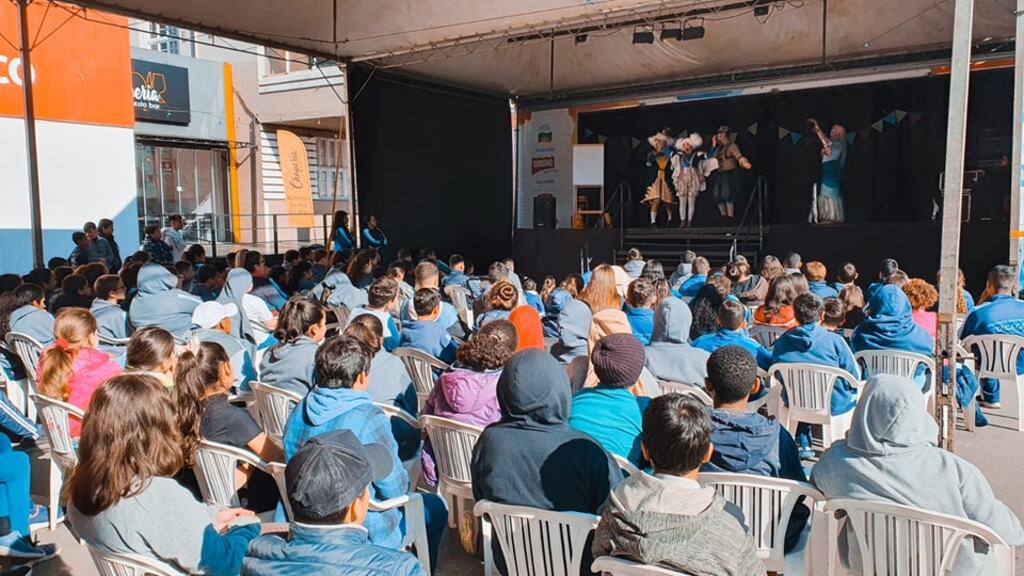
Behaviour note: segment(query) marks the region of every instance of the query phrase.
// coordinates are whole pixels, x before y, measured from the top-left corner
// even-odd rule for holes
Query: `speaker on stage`
[[[533,201],[534,229],[554,229],[556,226],[556,198],[551,194],[544,193],[536,196]]]

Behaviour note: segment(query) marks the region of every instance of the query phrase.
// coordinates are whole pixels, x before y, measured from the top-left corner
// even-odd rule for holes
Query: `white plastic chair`
[[[757,370],[757,376],[763,389],[767,388],[767,393],[760,398],[748,402],[747,407],[747,412],[759,412],[762,407],[766,407],[767,413],[772,416],[778,415],[779,410],[778,406],[781,399],[780,386],[770,386],[771,379],[766,371],[759,367]]]
[[[482,428],[437,416],[425,415],[420,418],[423,428],[430,439],[438,478],[438,493],[448,502],[449,516],[449,527],[456,528],[458,515],[464,510],[465,503],[473,503],[471,463],[473,450],[483,430]]]
[[[692,397],[698,400],[709,407],[713,405],[713,401],[709,395],[704,390],[697,386],[688,384],[664,381],[659,381],[662,395],[671,393],[684,395]]]
[[[173,567],[160,561],[136,554],[116,553],[101,550],[85,542],[85,544],[101,576],[177,576],[186,574]]]
[[[804,546],[799,546],[787,555],[784,551],[786,532],[791,515],[800,497],[804,497],[804,502],[812,511],[815,504],[825,500],[824,495],[810,484],[790,480],[747,474],[721,473],[701,473],[698,480],[703,484],[715,488],[718,494],[741,509],[745,518],[745,527],[753,542],[755,550],[769,572],[792,574],[815,573],[807,569],[804,561],[811,526],[805,527]]]
[[[951,571],[966,538],[986,545],[994,557],[995,571],[986,572],[986,576],[1012,576],[1014,572],[1014,550],[996,533],[985,525],[966,519],[886,502],[846,499],[832,499],[825,502],[824,511],[834,517],[844,516],[853,530],[863,563],[861,572],[864,576],[913,574],[923,576],[947,576]],[[842,573],[837,556],[837,538],[830,538],[829,560],[833,564],[828,574]]]
[[[767,350],[772,350],[774,344],[777,339],[789,329],[785,327],[761,324],[755,324],[749,327],[748,332],[750,337],[759,343]]]
[[[12,380],[7,377],[6,371],[0,369],[0,384],[10,404],[16,408],[20,413],[28,418],[34,423],[36,419],[36,410],[34,404],[30,399],[30,395],[34,392],[27,377],[19,380]]]
[[[38,408],[49,445],[50,464],[49,469],[49,527],[51,531],[55,530],[58,523],[58,513],[60,505],[60,496],[64,477],[78,464],[77,451],[70,432],[70,419],[74,418],[81,422],[85,415],[83,410],[70,404],[37,394],[31,393],[30,400]]]
[[[98,333],[97,335],[99,343],[103,345],[109,346],[126,347],[130,341],[130,338],[114,338]]]
[[[931,376],[928,389],[924,394],[927,409],[930,413],[934,413],[934,400],[935,396],[934,377],[936,373],[935,359],[922,354],[898,350],[865,350],[854,354],[855,359],[865,372],[865,376],[873,376],[881,374],[896,375],[904,378],[913,379],[919,367],[923,365]]]
[[[283,432],[288,419],[295,407],[302,401],[302,397],[294,392],[273,386],[262,382],[252,381],[250,385],[255,399],[257,412],[260,414],[258,420],[261,424],[265,433],[279,446],[283,446]]]
[[[642,473],[643,472],[628,459],[617,454],[609,453],[620,469],[625,473],[631,476]]]
[[[1001,385],[1012,384],[1017,395],[1018,411],[1018,432],[1024,432],[1024,391],[1021,386],[1024,381],[1024,376],[1016,374],[1017,359],[1024,346],[1024,337],[1009,335],[977,335],[968,337],[963,340],[963,346],[968,350],[977,350],[977,375],[978,379],[991,378],[999,380]]]
[[[503,505],[484,500],[476,503],[473,513],[483,518],[483,545],[485,560],[485,576],[492,576],[494,569],[490,540],[492,525],[506,562],[508,576],[578,576],[588,536],[596,527],[600,517],[587,514],[572,512],[555,512],[521,506]]]
[[[470,291],[462,286],[452,285],[444,289],[445,294],[447,295],[461,320],[469,327],[474,326],[473,321],[474,320],[473,307],[469,304],[472,299]]]
[[[31,400],[31,395],[35,392],[38,379],[36,368],[43,349],[43,345],[30,336],[22,333],[14,332],[9,332],[5,339],[5,343],[10,350],[14,351],[23,364],[27,381],[24,387],[27,392],[24,398],[26,417],[35,422],[37,415],[37,410]]]
[[[592,564],[591,569],[592,572],[613,576],[675,576],[689,574],[685,572],[674,571],[670,569],[643,564],[620,558],[609,556],[603,556],[595,559]]]
[[[272,475],[268,463],[250,451],[202,439],[199,444],[194,457],[195,461],[194,472],[205,504],[229,507],[239,507],[239,502],[236,483],[236,472],[241,464],[245,464]],[[287,494],[279,489],[283,486],[279,482],[278,487],[282,498],[287,500]]]
[[[642,370],[638,382],[642,389],[634,393],[652,398],[663,394],[660,383],[656,376],[645,366]]]
[[[378,402],[372,403],[379,408],[390,418],[395,418],[400,420],[411,427],[416,430],[422,430],[422,423],[404,410],[394,405]],[[410,484],[413,490],[418,486],[422,475],[421,448],[411,458],[403,461],[403,467],[405,468],[410,480]]]
[[[434,369],[443,371],[449,369],[449,365],[421,350],[405,347],[398,347],[392,353],[401,359],[413,383],[416,392],[418,403],[418,410],[422,409],[435,384]]]
[[[780,401],[778,410],[780,423],[794,435],[799,422],[822,426],[823,449],[827,449],[834,441],[844,438],[850,426],[854,410],[838,415],[833,415],[831,411],[832,391],[837,380],[841,378],[856,389],[860,383],[855,376],[844,370],[837,368],[804,363],[781,363],[772,366],[769,372],[769,380],[773,382],[781,378],[781,385],[787,393],[788,408]]]

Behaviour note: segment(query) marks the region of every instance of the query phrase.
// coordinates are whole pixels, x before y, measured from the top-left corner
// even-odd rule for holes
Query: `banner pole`
[[[27,14],[27,7],[32,0],[17,0],[19,21],[20,51],[23,74],[22,89],[23,93],[29,186],[30,222],[33,262],[34,268],[41,268],[44,264],[44,254],[41,215],[41,202],[39,180],[37,135],[36,131],[33,87],[34,81],[31,60],[31,41],[28,29]]]

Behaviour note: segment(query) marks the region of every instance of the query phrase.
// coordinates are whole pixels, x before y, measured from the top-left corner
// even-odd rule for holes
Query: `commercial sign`
[[[142,121],[186,125],[191,122],[188,69],[184,68],[136,59],[132,59],[132,96],[136,120]]]
[[[308,158],[304,142],[291,131],[278,129],[276,134],[281,172],[284,186],[289,225],[298,228],[310,228],[314,226],[312,191],[310,178]]]

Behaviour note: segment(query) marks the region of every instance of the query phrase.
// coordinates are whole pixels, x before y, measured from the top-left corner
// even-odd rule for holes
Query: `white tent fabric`
[[[771,14],[759,19],[752,13],[753,1],[687,0],[378,0],[372,2],[331,0],[77,0],[82,4],[158,21],[174,22],[186,27],[344,60],[366,61],[404,73],[447,84],[501,94],[531,96],[627,86],[794,65],[821,63],[950,47],[954,2],[939,0],[831,0],[811,0],[767,2]],[[633,26],[671,16],[675,21],[702,12],[705,38],[686,42],[673,40],[633,45]],[[1015,33],[1011,2],[976,2],[974,36],[977,41],[1009,39]],[[586,32],[586,41],[577,44],[576,35]]]

